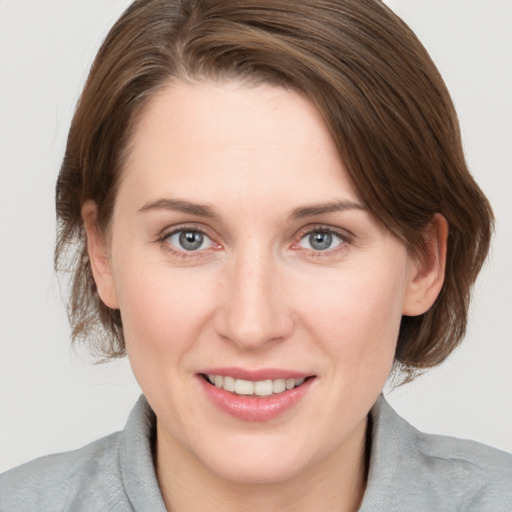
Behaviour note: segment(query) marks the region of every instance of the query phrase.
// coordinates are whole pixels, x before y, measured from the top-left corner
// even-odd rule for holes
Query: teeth
[[[252,381],[241,379],[235,379],[234,377],[208,374],[207,379],[212,384],[227,391],[242,395],[269,396],[273,394],[278,394],[304,384],[305,378],[293,379],[294,378],[257,381]]]
[[[254,394],[258,396],[269,396],[273,394],[273,381],[271,380],[266,380],[264,381],[258,381],[254,383]]]
[[[235,380],[233,377],[225,376],[224,379],[223,384],[223,388],[227,391],[234,392],[235,390]]]
[[[254,382],[240,379],[236,379],[235,382],[235,393],[239,394],[240,395],[250,395],[254,394]]]
[[[280,393],[286,390],[286,383],[285,379],[275,379],[277,380],[273,381],[273,393]]]

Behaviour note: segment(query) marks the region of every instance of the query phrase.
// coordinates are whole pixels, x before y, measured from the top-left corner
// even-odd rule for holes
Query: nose
[[[217,311],[216,318],[216,328],[218,335],[236,345],[243,350],[257,350],[275,342],[283,341],[291,335],[294,327],[293,315],[287,303],[286,292],[278,262],[274,261],[272,257],[246,248],[242,254],[233,257],[229,263],[225,281],[220,291],[221,296],[220,305]]]

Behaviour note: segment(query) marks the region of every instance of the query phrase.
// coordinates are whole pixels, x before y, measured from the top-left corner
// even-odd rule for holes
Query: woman
[[[436,69],[415,36],[386,7],[375,1],[292,2],[158,1],[136,1],[114,26],[99,52],[75,114],[57,187],[57,210],[61,228],[55,256],[60,266],[74,243],[78,245],[70,309],[74,337],[96,338],[108,356],[127,355],[144,394],[132,413],[125,430],[72,453],[42,459],[5,474],[0,481],[0,509],[139,510],[447,510],[504,510],[510,503],[511,456],[476,444],[420,434],[396,415],[379,395],[391,370],[402,370],[405,379],[444,360],[464,335],[470,289],[487,253],[492,225],[491,207],[466,169],[454,108]]]

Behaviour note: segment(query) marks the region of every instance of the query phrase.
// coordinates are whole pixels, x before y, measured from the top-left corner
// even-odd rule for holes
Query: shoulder
[[[512,455],[476,442],[445,436],[426,434],[419,431],[398,415],[381,396],[371,414],[373,422],[371,455],[367,502],[377,509],[398,511],[413,510],[419,511],[428,510],[463,510],[467,512],[503,511],[512,509]]]
[[[118,497],[122,488],[118,459],[121,433],[115,433],[74,451],[46,456],[14,468],[0,475],[0,512],[7,512],[18,510],[30,511],[34,510],[81,510],[79,496],[88,494],[85,489],[95,488],[95,496],[105,495],[101,490],[106,490],[108,496]]]
[[[166,512],[158,485],[152,458],[152,445],[156,422],[154,414],[144,396],[141,396],[133,408],[123,431],[98,440],[78,450],[49,456],[38,459],[8,471],[0,476],[0,512],[30,512],[59,511],[86,512],[94,511],[111,512],[137,510],[150,510],[154,512]]]
[[[445,436],[425,434],[414,429],[412,434],[417,441],[417,457],[425,465],[425,473],[433,489],[438,488],[440,492],[457,491],[460,495],[460,502],[464,504],[464,510],[471,511],[495,511],[512,509],[512,455],[477,442]]]

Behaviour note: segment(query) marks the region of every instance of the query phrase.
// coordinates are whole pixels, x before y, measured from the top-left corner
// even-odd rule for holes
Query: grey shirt
[[[472,442],[448,437],[423,434],[399,417],[381,395],[371,412],[372,425],[370,466],[367,486],[360,512],[413,512],[432,511],[497,512],[512,511],[512,455]],[[145,398],[141,397],[132,411],[124,430],[94,442],[76,451],[44,457],[13,469],[0,476],[0,512],[89,511],[135,511],[166,512],[156,477],[152,459],[152,447],[155,428],[155,417]]]

